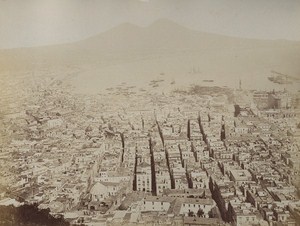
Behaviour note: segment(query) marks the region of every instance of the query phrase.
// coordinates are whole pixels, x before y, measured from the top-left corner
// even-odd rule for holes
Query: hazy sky
[[[185,26],[201,31],[241,37],[264,39],[277,39],[300,40],[300,0],[0,0],[0,48],[9,48],[52,44],[79,40],[91,36],[109,29],[119,24],[127,22],[133,23],[138,25],[145,26],[160,18],[167,18]]]

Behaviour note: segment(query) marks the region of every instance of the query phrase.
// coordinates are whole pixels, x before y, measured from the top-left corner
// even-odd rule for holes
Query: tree
[[[199,217],[203,217],[204,216],[204,212],[200,207],[197,213],[198,218]]]
[[[37,204],[34,204],[30,205],[26,204],[19,207],[10,206],[6,207],[7,206],[0,206],[0,226],[14,225],[33,226],[66,226],[70,225],[69,223],[65,221],[63,217],[59,218],[57,218],[53,217],[50,213],[50,209],[39,209]]]
[[[193,211],[189,211],[188,214],[189,217],[194,217],[195,215]]]

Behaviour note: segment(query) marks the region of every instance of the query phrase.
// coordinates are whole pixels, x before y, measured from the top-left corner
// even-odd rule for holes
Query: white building
[[[96,182],[92,187],[90,191],[92,201],[102,201],[107,198],[111,196],[115,196],[116,195],[120,188],[120,183],[106,182]]]
[[[137,167],[136,174],[136,187],[137,191],[151,192],[152,190],[152,183],[151,170],[151,165],[145,162],[141,162]]]

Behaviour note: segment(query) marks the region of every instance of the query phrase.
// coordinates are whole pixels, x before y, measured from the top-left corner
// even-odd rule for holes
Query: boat
[[[276,75],[278,76],[270,76],[269,75],[268,80],[274,83],[281,84],[291,84],[294,82],[290,80],[292,79],[290,79],[284,76]]]
[[[269,80],[274,83],[281,84],[293,84],[291,83],[296,82],[300,81],[300,79],[297,77],[292,76],[280,73],[281,72],[271,71],[272,75],[268,77],[268,81]]]

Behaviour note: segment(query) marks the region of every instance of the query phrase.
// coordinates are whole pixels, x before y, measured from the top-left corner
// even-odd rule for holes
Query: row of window
[[[183,206],[186,207],[186,206],[191,207],[196,207],[196,206],[200,208],[202,206],[199,204],[185,204],[184,202]],[[205,205],[203,205],[203,208],[205,208]]]

